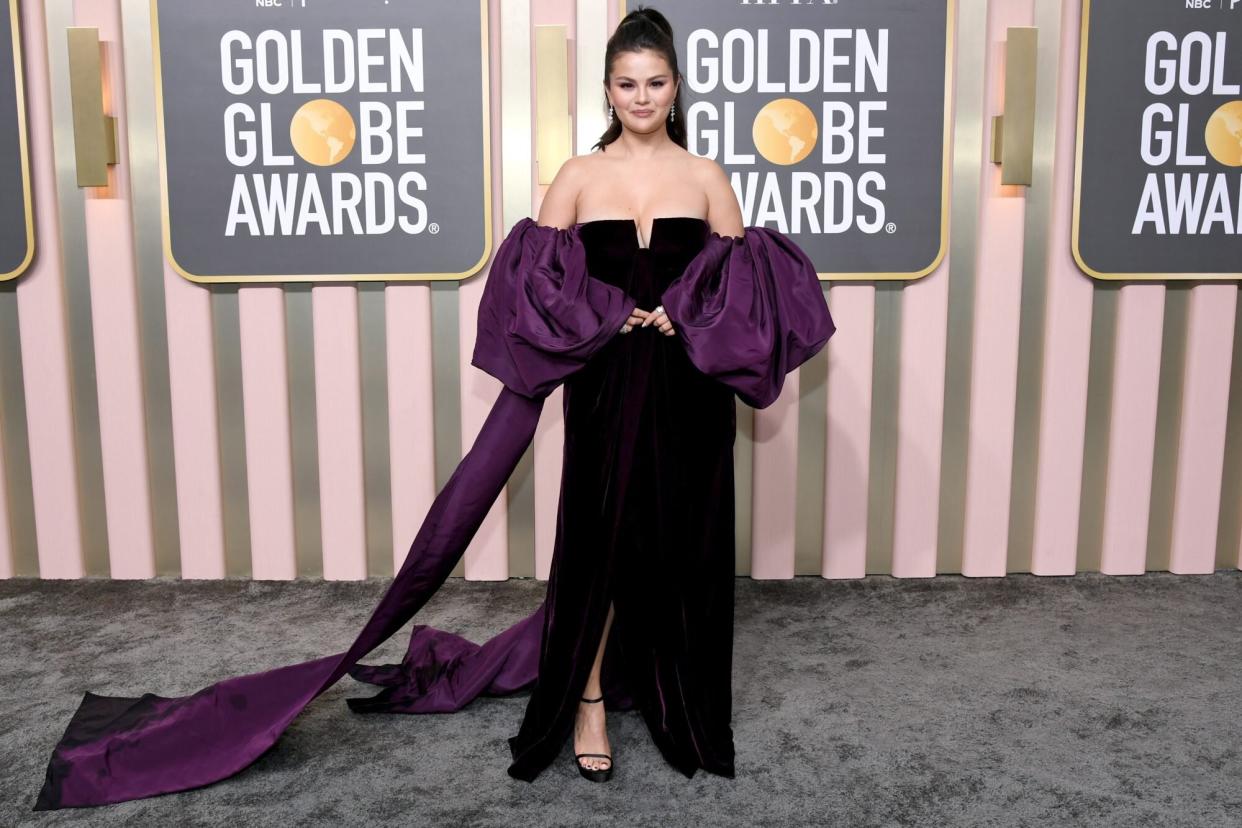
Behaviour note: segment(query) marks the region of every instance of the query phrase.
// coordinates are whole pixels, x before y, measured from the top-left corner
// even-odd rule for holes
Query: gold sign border
[[[17,112],[22,181],[23,198],[26,221],[26,257],[14,270],[0,274],[0,282],[16,279],[28,268],[33,259],[35,251],[34,218],[32,207],[31,182],[28,141],[24,74],[20,32],[18,0],[9,0],[9,5],[15,81],[15,97]]]
[[[312,274],[226,275],[201,276],[189,272],[177,262],[172,252],[168,202],[168,189],[159,23],[157,6],[159,0],[150,0],[155,87],[156,114],[161,193],[162,235],[165,256],[172,267],[187,280],[197,283],[344,283],[382,281],[387,282],[463,280],[478,272],[489,259],[492,251],[491,154],[489,27],[487,0],[479,1],[483,150],[484,251],[478,261],[467,270],[454,273],[433,272],[417,273],[377,273],[332,275]]]
[[[1083,132],[1085,108],[1089,20],[1091,0],[1083,0],[1080,27],[1077,114],[1075,153],[1074,190],[1072,210],[1071,251],[1074,259],[1081,271],[1094,278],[1104,280],[1180,281],[1197,280],[1224,281],[1242,278],[1242,273],[1139,273],[1098,271],[1086,264],[1079,248],[1080,234],[1080,210]]]
[[[946,0],[946,24],[944,70],[945,81],[943,95],[942,134],[942,185],[940,205],[941,213],[939,250],[930,264],[923,269],[907,272],[817,272],[822,281],[877,281],[900,280],[915,281],[931,273],[941,264],[947,252],[949,220],[949,190],[951,175],[951,122],[952,94],[955,64],[953,59],[956,34],[956,12],[957,0]],[[626,0],[618,0],[621,19],[626,15]]]

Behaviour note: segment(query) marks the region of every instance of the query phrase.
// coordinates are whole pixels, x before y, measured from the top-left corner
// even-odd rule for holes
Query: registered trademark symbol
[[[439,231],[439,226],[437,222],[433,222],[428,225],[428,231],[432,234],[437,234]]]
[[[893,222],[888,222],[885,226],[886,233],[893,234],[896,230],[896,224]]]

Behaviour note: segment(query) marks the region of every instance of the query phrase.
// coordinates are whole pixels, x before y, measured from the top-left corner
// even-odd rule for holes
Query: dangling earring
[[[611,103],[608,108],[608,125],[611,126],[613,119],[613,108]]]
[[[670,122],[675,122],[675,102],[670,106],[670,111],[669,118]]]

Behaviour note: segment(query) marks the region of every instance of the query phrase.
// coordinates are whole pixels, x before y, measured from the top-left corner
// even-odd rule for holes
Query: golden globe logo
[[[1204,168],[1210,158],[1223,166],[1242,167],[1242,100],[1231,100],[1217,107],[1202,128],[1207,155],[1192,152],[1188,144],[1193,128],[1189,98],[1204,95],[1238,95],[1242,87],[1236,82],[1229,82],[1226,71],[1229,32],[1191,32],[1179,38],[1167,31],[1156,31],[1147,38],[1144,67],[1144,87],[1154,96],[1179,95],[1182,99],[1172,104],[1157,99],[1143,110],[1140,135],[1140,157],[1150,167]],[[1147,172],[1130,235],[1207,234],[1219,229],[1231,234],[1242,233],[1242,176],[1207,171]]]
[[[323,73],[318,77],[307,76],[302,31],[263,30],[253,37],[239,29],[223,33],[219,42],[221,88],[237,99],[224,108],[224,156],[230,165],[243,171],[234,175],[223,235],[261,237],[317,234],[326,236],[386,234],[396,229],[416,235],[428,227],[426,203],[416,194],[427,190],[426,176],[412,168],[394,176],[394,168],[426,166],[426,155],[415,150],[424,130],[414,120],[424,109],[424,100],[403,95],[424,93],[423,41],[421,29],[325,29],[315,33]],[[316,95],[298,107],[286,127],[274,122],[272,99],[296,95]],[[275,171],[297,165],[297,158],[314,168],[331,168],[350,160],[350,170]],[[365,95],[354,113],[327,94],[337,96]]]
[[[706,28],[694,29],[686,39],[687,84],[698,95],[724,90],[724,101],[697,100],[688,107],[686,120],[695,151],[733,168],[734,187],[744,205],[755,205],[752,221],[777,221],[784,227],[798,226],[805,218],[814,233],[843,233],[855,228],[864,233],[895,232],[895,224],[886,220],[884,165],[889,81],[889,27],[768,30],[732,28],[719,33]],[[748,93],[818,96],[819,115],[799,98],[781,97],[766,101],[749,124],[737,117],[737,103],[729,98]],[[820,169],[752,171],[740,169],[755,163],[755,154],[740,150],[747,125],[751,134],[749,144],[765,161],[783,168],[811,159]],[[769,41],[775,37],[787,38],[784,63],[777,59]],[[854,174],[842,168],[872,167]]]

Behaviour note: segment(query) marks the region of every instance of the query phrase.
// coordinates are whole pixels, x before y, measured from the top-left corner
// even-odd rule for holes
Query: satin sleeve
[[[501,381],[509,389],[528,398],[542,398],[580,367],[619,331],[637,302],[619,287],[590,276],[586,266],[586,253],[576,226],[565,229],[540,225],[526,216],[515,224],[498,248],[487,277],[478,312],[477,334],[471,364]]]
[[[698,370],[730,386],[743,401],[755,408],[765,408],[779,396],[786,374],[816,354],[836,330],[815,268],[803,250],[785,235],[771,228],[746,227],[742,236],[722,236],[713,232],[702,250],[664,291],[660,299],[690,359]]]

